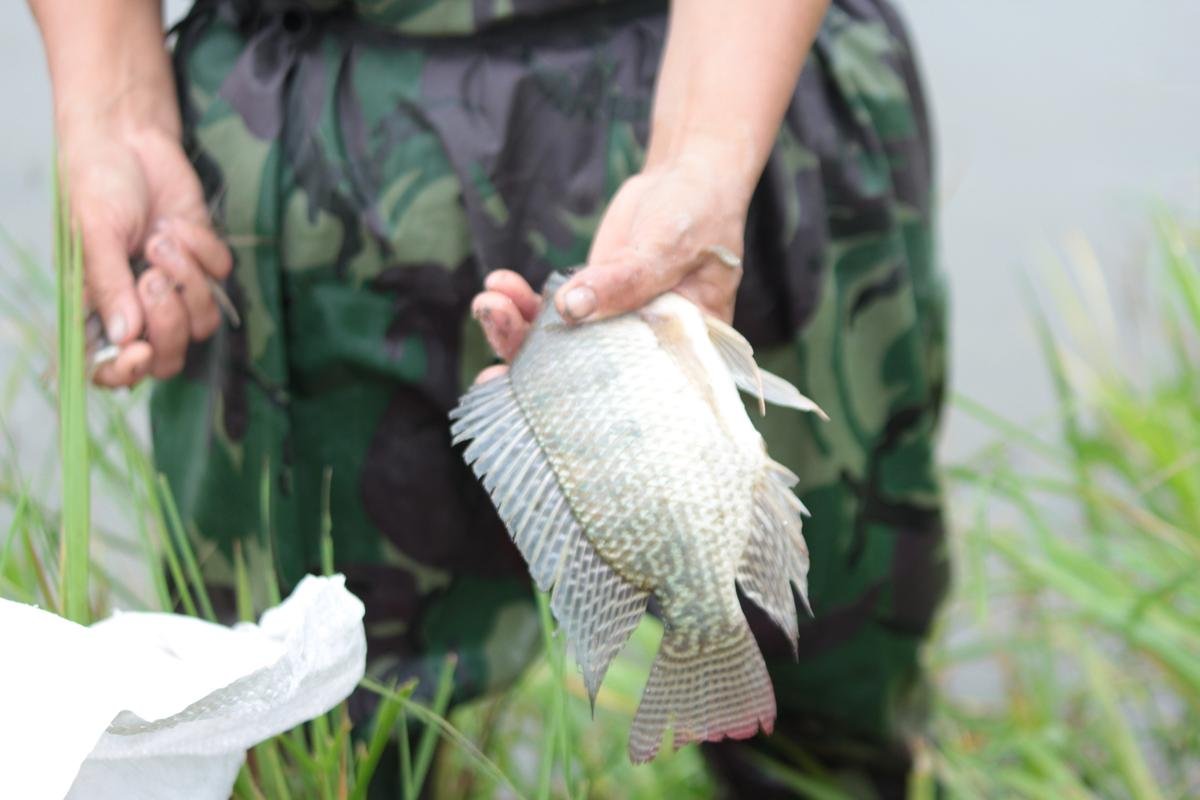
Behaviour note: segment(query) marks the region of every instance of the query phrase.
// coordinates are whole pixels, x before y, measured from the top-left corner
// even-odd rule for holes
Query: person
[[[150,409],[155,457],[193,529],[214,591],[230,586],[236,558],[274,572],[285,588],[319,565],[323,519],[329,519],[338,569],[366,604],[371,674],[387,679],[417,676],[429,687],[447,653],[456,653],[455,701],[508,685],[540,647],[526,571],[488,501],[449,441],[447,411],[492,357],[484,340],[505,359],[516,352],[548,273],[582,266],[553,299],[568,318],[581,325],[638,307],[661,292],[676,290],[744,332],[764,367],[788,379],[829,412],[828,425],[778,411],[756,419],[774,456],[799,475],[811,555],[811,619],[802,619],[799,659],[751,607],[746,608],[769,662],[780,710],[774,736],[706,746],[706,755],[732,792],[783,792],[756,764],[756,753],[807,754],[859,793],[901,797],[926,705],[919,653],[948,580],[933,444],[944,385],[944,289],[936,259],[930,130],[912,47],[888,0],[763,0],[749,5],[700,0],[386,0],[197,0],[166,48],[156,0],[29,0],[42,32],[54,89],[60,164],[83,238],[87,292],[120,354],[95,372],[96,383],[114,388],[157,377]],[[221,280],[242,321],[222,323],[211,282]],[[743,260],[744,270],[721,262],[724,251]]]

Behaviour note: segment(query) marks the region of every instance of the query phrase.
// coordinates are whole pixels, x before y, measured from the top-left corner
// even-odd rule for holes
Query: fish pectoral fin
[[[710,339],[740,389],[759,398],[760,414],[765,415],[765,403],[767,399],[762,378],[762,374],[753,357],[753,349],[747,340],[733,328],[715,317],[705,314],[704,318]]]
[[[797,410],[814,413],[825,422],[829,421],[828,415],[812,400],[803,394],[788,381],[763,369],[759,369],[763,390],[762,399],[774,405],[792,408]]]
[[[705,320],[710,338],[740,390],[759,398],[760,413],[765,415],[765,404],[768,403],[814,413],[827,422],[829,418],[819,406],[784,379],[758,367],[753,356],[753,349],[747,340],[733,328],[715,317],[705,315]]]
[[[808,512],[790,488],[795,482],[795,476],[783,466],[770,461],[755,490],[754,501],[754,525],[736,574],[736,580],[745,595],[758,606],[785,632],[795,651],[798,639],[798,621],[793,591],[794,587],[807,611],[811,614],[807,598],[808,549],[802,533],[802,515]]]
[[[761,730],[768,734],[772,731],[776,716],[775,696],[764,660],[747,623],[742,619],[736,632],[696,647],[686,641],[678,630],[667,627],[633,722],[629,743],[629,755],[633,763],[645,763],[655,758],[667,725],[674,725],[673,745],[677,748],[687,743],[749,738]]]
[[[566,633],[568,642],[582,675],[593,710],[601,682],[614,657],[626,643],[646,611],[649,593],[638,589],[626,581],[610,567],[580,531],[573,538],[573,548],[564,555],[564,566],[554,587],[551,599],[551,610]]]
[[[562,628],[580,666],[592,703],[611,661],[630,636],[645,611],[649,593],[628,583],[607,564],[585,535],[563,493],[551,463],[545,455],[514,396],[508,374],[472,388],[451,414],[454,443],[471,440],[463,456],[491,495],[500,516],[529,567],[534,583],[543,591],[552,592],[551,609]]]

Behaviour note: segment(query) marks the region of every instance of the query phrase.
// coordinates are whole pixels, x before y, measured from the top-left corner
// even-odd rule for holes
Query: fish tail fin
[[[674,724],[673,744],[676,748],[691,742],[750,738],[761,729],[768,734],[773,730],[776,713],[775,696],[763,658],[745,620],[741,617],[736,634],[719,642],[706,643],[698,649],[689,646],[678,631],[666,631],[633,722],[629,745],[630,760],[635,763],[649,762],[657,754],[664,731],[669,724]]]

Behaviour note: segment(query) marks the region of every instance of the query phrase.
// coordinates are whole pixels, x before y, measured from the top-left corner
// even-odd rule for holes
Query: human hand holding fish
[[[628,751],[634,763],[652,760],[668,725],[674,725],[674,744],[748,737],[772,729],[777,709],[765,663],[743,615],[734,583],[796,643],[799,629],[793,589],[806,606],[808,555],[801,528],[803,505],[791,489],[799,479],[769,456],[738,395],[740,389],[773,403],[825,416],[815,404],[782,379],[757,369],[750,346],[733,328],[674,291],[662,294],[635,311],[572,325],[561,311],[564,290],[574,279],[554,274],[547,282],[542,301],[516,272],[493,273],[474,307],[499,355],[512,360],[511,369],[486,370],[452,414],[455,442],[471,440],[463,455],[484,483],[540,589],[551,592],[551,608],[574,653],[593,702],[608,666],[642,617],[652,594],[660,607],[665,634],[633,723]]]
[[[742,274],[741,256],[748,193],[721,181],[720,158],[702,149],[693,149],[688,155],[657,166],[651,165],[625,182],[611,201],[590,248],[587,266],[574,273],[554,296],[559,315],[570,324],[606,319],[639,309],[664,292],[672,291],[695,302],[701,309],[727,323],[732,320],[734,299]],[[513,359],[541,306],[537,294],[522,277],[508,270],[497,270],[486,278],[484,290],[473,300],[472,309],[494,351],[507,362]],[[486,369],[478,378],[483,381],[505,371],[502,365]]]

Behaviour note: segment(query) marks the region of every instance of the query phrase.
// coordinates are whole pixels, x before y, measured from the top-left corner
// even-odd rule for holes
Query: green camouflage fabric
[[[305,0],[306,8],[320,12],[341,12],[352,13],[363,22],[398,33],[420,36],[437,36],[470,34],[533,17],[574,9],[586,9],[606,0]]]
[[[448,653],[456,655],[455,701],[507,686],[541,648],[527,572],[484,493],[449,442],[447,413],[490,355],[468,314],[469,302],[491,269],[513,267],[538,287],[551,271],[580,265],[609,198],[641,163],[667,12],[661,2],[557,3],[558,14],[533,15],[468,36],[415,37],[349,11],[221,0],[199,3],[177,29],[175,58],[187,145],[236,259],[227,288],[244,321],[191,348],[184,374],[157,387],[151,404],[155,453],[194,532],[207,580],[227,599],[238,551],[254,576],[273,568],[284,590],[319,567],[322,525],[330,523],[337,568],[366,605],[370,672],[386,680],[419,677],[428,691]],[[763,366],[788,378],[829,412],[831,423],[781,411],[756,419],[774,456],[802,476],[798,492],[813,513],[804,530],[811,550],[810,595],[815,617],[802,619],[799,661],[754,608],[746,606],[773,673],[780,712],[775,736],[705,748],[713,765],[739,791],[783,792],[756,771],[747,755],[759,750],[791,759],[802,748],[866,797],[900,793],[925,713],[920,649],[949,581],[933,448],[944,383],[944,288],[935,258],[930,139],[924,103],[906,36],[885,0],[835,0],[809,58],[750,210],[735,324],[751,341]]]

